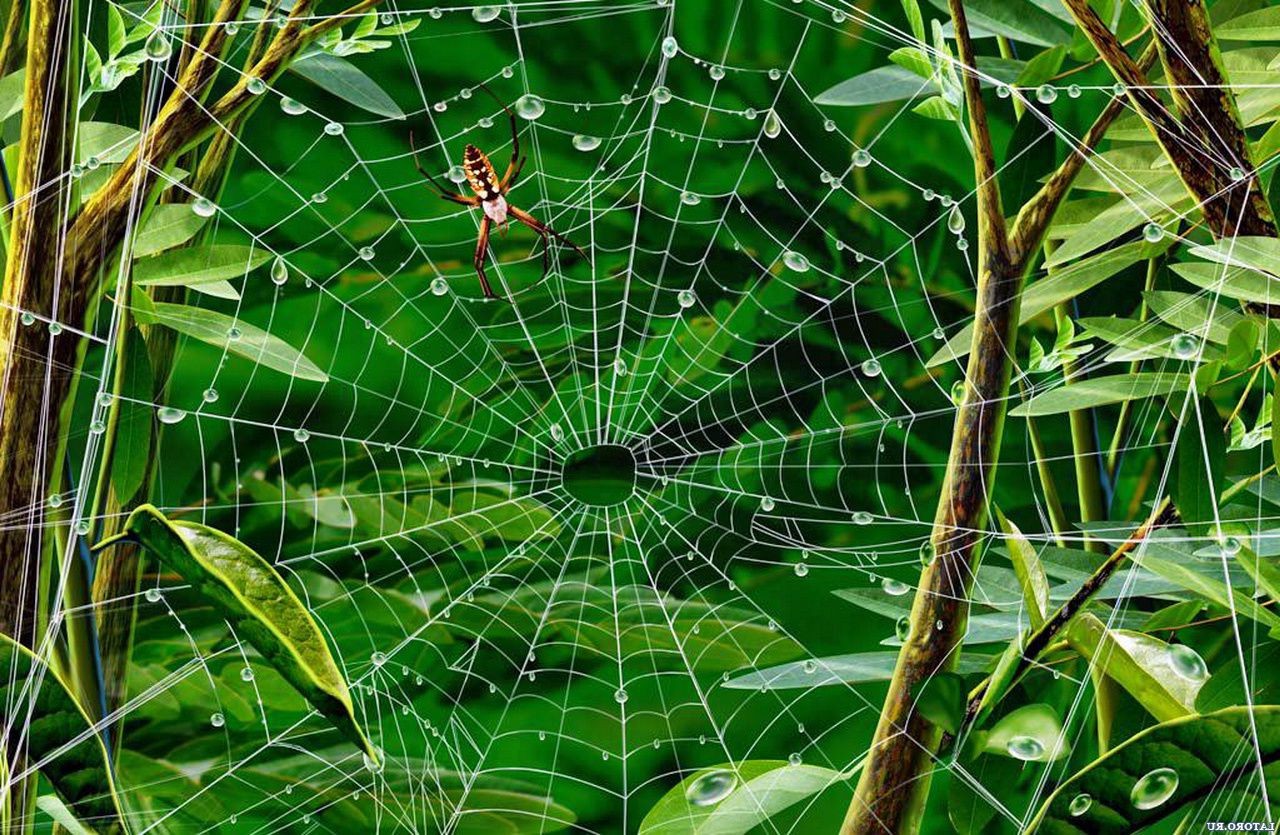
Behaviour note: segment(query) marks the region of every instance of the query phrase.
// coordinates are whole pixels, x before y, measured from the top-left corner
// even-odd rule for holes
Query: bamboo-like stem
[[[1082,142],[1020,211],[1010,232],[1006,229],[986,115],[962,1],[949,0],[960,60],[965,68],[964,87],[972,137],[978,211],[978,268],[977,304],[964,396],[958,409],[944,483],[930,541],[934,556],[922,573],[910,616],[910,633],[900,652],[871,747],[841,831],[845,835],[915,832],[927,797],[941,731],[913,708],[916,688],[931,676],[954,667],[967,623],[969,590],[977,562],[976,548],[986,521],[995,462],[998,458],[1009,390],[1022,285],[1053,216],[1084,163],[1122,108],[1112,101],[1093,123]]]
[[[1028,434],[1036,461],[1037,474],[1040,482],[1055,543],[1058,547],[1068,547],[1063,535],[1068,528],[1067,518],[1056,483],[1049,465],[1049,457],[1038,428],[1035,418],[1029,416],[1026,420]]]
[[[1100,458],[1095,432],[1094,415],[1092,409],[1074,409],[1068,415],[1072,445],[1072,460],[1076,476],[1077,495],[1080,511],[1080,520],[1085,523],[1102,521],[1107,515],[1106,503],[1102,492]],[[1078,377],[1075,361],[1063,361],[1064,385],[1069,385]],[[1098,553],[1105,553],[1105,544],[1085,531],[1084,542],[1086,549]],[[1066,327],[1070,317],[1065,305],[1059,305],[1054,313],[1059,329]]]
[[[1108,477],[1114,479],[1118,472],[1121,455],[1120,447],[1124,440],[1132,414],[1134,401],[1128,399],[1122,405],[1108,450],[1106,464]],[[1162,258],[1155,257],[1148,259],[1142,299],[1140,305],[1138,319],[1139,323],[1145,323],[1149,316],[1149,308],[1146,295],[1154,288]],[[1138,373],[1142,364],[1141,360],[1134,360],[1129,367],[1130,373]]]

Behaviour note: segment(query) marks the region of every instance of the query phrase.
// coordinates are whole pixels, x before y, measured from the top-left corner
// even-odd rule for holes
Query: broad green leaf
[[[111,463],[112,488],[125,502],[134,498],[142,484],[151,461],[151,445],[155,415],[151,404],[155,396],[153,375],[146,343],[140,330],[134,328],[128,335],[123,362],[120,397],[114,404],[117,414],[115,432],[115,446]]]
[[[877,68],[845,80],[823,92],[814,100],[818,105],[859,106],[897,101],[913,98],[931,93],[934,87],[932,82],[922,78],[914,72],[895,65]]]
[[[1241,15],[1214,27],[1214,36],[1221,40],[1259,42],[1280,41],[1280,8],[1272,7]]]
[[[1067,45],[1071,42],[1072,30],[1060,19],[1027,0],[965,0],[965,14],[972,25],[992,34],[1039,46]],[[944,12],[949,12],[946,0],[930,0],[934,6]]]
[[[808,689],[814,687],[841,684],[857,684],[890,680],[899,654],[891,651],[873,651],[792,662],[746,673],[730,679],[722,684],[724,688],[755,690]],[[965,651],[959,658],[957,672],[964,675],[986,671],[990,667],[992,656]]]
[[[995,512],[997,520],[1006,534],[1006,543],[1014,569],[1023,592],[1024,600],[1032,627],[1037,628],[1044,623],[1048,611],[1049,601],[1049,584],[1034,547],[1014,524],[996,507]]]
[[[895,64],[923,78],[927,79],[931,77],[934,71],[932,63],[924,51],[916,47],[902,47],[890,53],[888,57]]]
[[[1061,303],[1077,296],[1136,263],[1157,255],[1169,246],[1168,242],[1156,245],[1134,242],[1109,250],[1060,268],[1029,284],[1024,293],[1020,310],[1019,323],[1024,324]],[[932,368],[963,357],[969,353],[973,330],[971,322],[949,338],[947,343],[927,361],[926,366]]]
[[[1176,178],[1170,178],[1147,187],[1134,186],[1136,190],[1126,192],[1121,199],[1087,217],[1084,221],[1068,230],[1057,227],[1050,229],[1050,238],[1061,238],[1061,243],[1046,260],[1050,268],[1075,261],[1150,223],[1166,227],[1178,213],[1190,210],[1194,203],[1181,181]],[[1166,248],[1177,239],[1173,234],[1166,234],[1158,243]]]
[[[1226,448],[1225,428],[1217,409],[1209,398],[1203,397],[1197,402],[1193,400],[1187,404],[1179,433],[1175,455],[1176,480],[1174,494],[1174,503],[1181,517],[1195,536],[1205,536],[1218,517],[1218,504],[1224,484]]]
[[[289,70],[311,82],[321,89],[376,115],[404,120],[405,114],[392,98],[371,78],[353,64],[340,57],[321,52],[309,52],[290,64]]]
[[[1079,835],[1086,832],[1113,835],[1137,832],[1161,821],[1182,815],[1194,803],[1218,815],[1235,806],[1226,793],[1238,785],[1243,791],[1256,792],[1260,762],[1266,770],[1270,796],[1275,797],[1275,773],[1271,765],[1280,759],[1280,707],[1267,705],[1252,707],[1232,707],[1213,713],[1175,719],[1142,731],[1083,768],[1053,791],[1025,831],[1042,835]],[[1139,783],[1158,768],[1172,769],[1177,782],[1166,800],[1152,805],[1151,779]],[[1079,812],[1081,795],[1091,801]],[[1202,826],[1189,826],[1185,831],[1204,831]],[[1134,805],[1135,795],[1148,801]],[[1278,811],[1274,807],[1268,812],[1274,818]]]
[[[1225,344],[1231,329],[1242,320],[1241,315],[1209,294],[1191,295],[1174,291],[1148,291],[1143,294],[1153,314],[1178,330],[1196,335],[1218,344]]]
[[[1066,48],[1062,44],[1042,51],[1028,61],[1026,67],[1016,80],[1019,87],[1035,87],[1046,82],[1058,73],[1066,56]]]
[[[1019,708],[998,720],[985,737],[984,749],[989,752],[1024,761],[1041,762],[1055,761],[1068,755],[1071,749],[1056,711],[1048,704],[1034,703]]]
[[[743,835],[754,830],[775,814],[847,778],[838,771],[808,765],[793,765],[782,761],[749,760],[701,770],[680,782],[658,801],[640,823],[639,835]]]
[[[1245,317],[1232,328],[1228,335],[1225,362],[1228,369],[1233,370],[1242,370],[1251,364],[1257,351],[1261,330],[1256,320],[1252,318]]]
[[[1275,276],[1280,276],[1280,239],[1260,236],[1239,236],[1220,239],[1212,244],[1192,247],[1190,251],[1191,255],[1216,263],[1257,270]]]
[[[1063,414],[1069,411],[1119,403],[1127,401],[1165,395],[1185,389],[1189,383],[1186,375],[1152,372],[1142,372],[1088,379],[1061,386],[1033,397],[1027,402],[1011,410],[1010,416],[1023,417]]]
[[[1109,628],[1099,619],[1090,613],[1081,613],[1067,626],[1066,635],[1071,646],[1090,661],[1092,665],[1118,683],[1155,718],[1162,721],[1185,715],[1194,711],[1195,699],[1204,679],[1192,679],[1180,673],[1171,660],[1169,644],[1143,633]]]
[[[275,669],[330,722],[376,763],[380,756],[364,732],[356,716],[346,682],[333,657],[319,627],[309,611],[270,564],[241,542],[213,528],[190,522],[169,520],[152,505],[142,505],[130,515],[124,531],[219,609],[240,635],[248,640]]]
[[[186,243],[203,227],[207,219],[193,212],[189,204],[175,204],[158,204],[151,209],[134,238],[132,252],[134,258],[143,258]]]
[[[1280,280],[1265,273],[1239,267],[1226,267],[1215,264],[1195,262],[1191,263],[1179,263],[1171,265],[1172,271],[1196,286],[1230,299],[1267,304],[1277,303],[1280,299]]]
[[[326,382],[329,376],[304,355],[277,337],[252,325],[218,312],[187,305],[156,302],[150,314],[151,320],[179,332],[299,379]]]
[[[78,127],[77,138],[78,162],[85,163],[92,157],[96,158],[100,164],[114,164],[124,162],[136,143],[138,136],[138,130],[117,124],[104,122],[82,122]]]
[[[135,261],[133,269],[134,282],[140,286],[195,286],[205,283],[219,282],[246,275],[270,258],[271,254],[266,249],[236,245],[210,245],[172,250]]]
[[[7,673],[0,687],[0,716],[6,728],[26,728],[25,741],[31,763],[58,793],[75,818],[105,830],[114,829],[128,831],[106,751],[101,738],[59,674],[31,652],[0,633],[0,665]]]

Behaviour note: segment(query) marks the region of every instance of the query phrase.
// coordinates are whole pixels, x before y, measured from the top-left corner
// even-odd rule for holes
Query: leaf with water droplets
[[[241,637],[251,643],[265,659],[340,732],[376,760],[378,755],[357,719],[346,682],[314,618],[276,570],[258,554],[234,538],[209,526],[183,521],[170,520],[152,505],[142,505],[129,516],[124,534],[136,540],[168,568],[178,573],[193,589],[216,606]]]
[[[1100,619],[1088,612],[1076,617],[1067,628],[1066,636],[1072,647],[1118,683],[1158,720],[1168,720],[1193,712],[1196,696],[1203,682],[1179,674],[1170,662],[1170,644],[1143,633],[1108,628]]]
[[[1025,832],[1046,835],[1115,834],[1136,832],[1166,819],[1174,819],[1190,811],[1180,831],[1204,831],[1204,819],[1221,819],[1223,809],[1254,809],[1259,820],[1265,816],[1258,790],[1259,767],[1265,768],[1270,798],[1275,798],[1276,784],[1273,765],[1280,760],[1280,706],[1266,705],[1252,708],[1234,707],[1206,715],[1188,716],[1146,729],[1088,765],[1060,785],[1045,802]],[[1172,769],[1177,779],[1175,789],[1161,802],[1142,809],[1134,803],[1134,793],[1141,780],[1156,769]],[[1092,800],[1082,812],[1072,815],[1072,801],[1084,793]],[[1270,815],[1274,819],[1280,811],[1273,800]]]
[[[639,835],[744,835],[783,810],[847,779],[849,775],[825,768],[808,765],[793,765],[785,761],[749,760],[700,770],[689,776],[667,792],[652,808],[640,824]],[[699,793],[699,786],[706,784],[708,775],[717,779],[714,792]]]
[[[996,722],[985,738],[984,747],[987,751],[1025,761],[1048,762],[1067,756],[1071,749],[1057,712],[1047,704],[1035,703],[1018,708]]]

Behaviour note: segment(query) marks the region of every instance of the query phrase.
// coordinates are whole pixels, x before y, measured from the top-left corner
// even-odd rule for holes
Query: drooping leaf
[[[267,261],[272,256],[266,249],[234,245],[211,245],[176,249],[135,261],[133,269],[134,282],[140,286],[193,286],[244,276]]]
[[[42,660],[7,636],[0,634],[0,665],[7,673],[0,685],[0,703],[3,707],[3,721],[6,728],[27,728],[25,739],[30,762],[52,785],[75,818],[103,831],[128,831],[107,754],[101,738],[59,674]]]
[[[1069,778],[1048,798],[1025,831],[1042,835],[1079,835],[1086,832],[1113,835],[1136,832],[1158,822],[1186,812],[1194,804],[1221,809],[1213,804],[1234,788],[1253,794],[1258,791],[1259,764],[1265,769],[1269,797],[1276,798],[1277,780],[1273,764],[1280,760],[1280,707],[1269,705],[1252,707],[1233,707],[1202,716],[1194,715],[1172,720],[1140,732]],[[1177,780],[1168,780],[1168,773],[1151,774],[1158,769],[1170,769]],[[1151,801],[1167,792],[1169,797],[1155,804]],[[1269,812],[1273,820],[1280,812],[1274,805]]]
[[[217,347],[222,348],[265,366],[297,378],[321,382],[328,381],[328,375],[304,355],[278,338],[252,325],[217,312],[192,306],[157,302],[150,313],[152,321]]]
[[[1024,417],[1060,414],[1070,411],[1170,394],[1187,388],[1189,378],[1185,375],[1156,372],[1135,373],[1092,378],[1065,385],[1037,395],[1010,411],[1012,417]]]
[[[272,666],[332,724],[376,762],[379,756],[357,719],[346,682],[314,618],[282,578],[263,558],[235,539],[215,529],[195,523],[170,520],[152,505],[142,505],[130,515],[124,531],[217,607],[240,635],[246,638]]]
[[[682,781],[670,790],[654,805],[639,825],[639,835],[745,835],[779,812],[820,792],[847,777],[838,771],[809,765],[793,765],[782,761],[750,760],[701,770]]]
[[[353,64],[343,58],[322,52],[316,51],[305,54],[290,65],[289,70],[311,82],[321,89],[376,115],[404,120],[405,114],[392,98],[371,78]]]
[[[1089,613],[1081,613],[1071,622],[1066,633],[1071,646],[1091,661],[1094,666],[1119,684],[1153,716],[1161,721],[1182,716],[1194,711],[1195,699],[1203,680],[1189,678],[1179,672],[1170,654],[1170,644],[1145,634],[1126,630],[1110,629],[1097,617]]]

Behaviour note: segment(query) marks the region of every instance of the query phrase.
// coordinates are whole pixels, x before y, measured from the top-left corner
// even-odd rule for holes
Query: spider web
[[[136,603],[140,608],[121,774],[142,831],[428,831],[461,832],[632,831],[671,785],[712,766],[746,784],[751,760],[789,761],[833,770],[832,788],[765,824],[773,832],[839,820],[878,714],[882,691],[826,658],[852,652],[897,652],[893,621],[907,613],[937,499],[962,362],[925,365],[961,328],[948,306],[977,280],[963,222],[973,197],[953,181],[913,181],[881,153],[881,137],[916,117],[899,101],[865,134],[850,111],[816,103],[851,54],[882,55],[915,39],[863,10],[825,3],[544,0],[496,6],[385,5],[382,22],[423,21],[370,60],[407,118],[371,118],[288,76],[267,88],[261,110],[236,140],[236,172],[212,219],[220,239],[248,241],[288,269],[282,285],[252,272],[234,301],[199,300],[288,342],[324,369],[325,383],[291,379],[265,365],[186,339],[168,388],[164,449],[184,461],[163,468],[157,503],[242,537],[290,578],[327,634],[386,767],[372,771],[178,578],[149,574]],[[537,239],[519,227],[492,236],[489,275],[504,302],[484,301],[471,263],[480,214],[438,199],[411,165],[409,126],[426,169],[454,180],[464,144],[478,144],[501,169],[511,150],[505,115],[479,82],[515,108],[526,168],[508,198],[584,248],[588,259],[553,244],[546,275]],[[966,665],[992,663],[991,640],[1008,641],[1025,618],[1009,570],[980,568]],[[1087,172],[1171,230],[1196,207],[1167,201],[1104,160]],[[1021,486],[1049,530],[1029,439],[1005,444],[1001,489]],[[1005,821],[1023,822],[1039,803],[1012,808],[956,765],[953,778],[972,783]],[[1114,625],[1132,623],[1125,601],[1148,577],[1129,571],[1114,582]],[[625,450],[570,490],[564,469],[600,450]],[[939,154],[968,159],[961,135],[944,123],[928,123]],[[1139,413],[1125,452],[1172,445]],[[1235,637],[1246,680],[1253,674],[1254,623],[1237,619]],[[1059,385],[1060,375],[1016,378],[1015,399]],[[1080,132],[1031,109],[1052,137],[1073,147]],[[867,617],[830,591],[884,616],[882,631],[848,628]],[[1052,763],[1039,776],[1038,800],[1069,773]],[[1121,540],[1133,525],[1109,522],[1090,533]],[[298,115],[274,112],[284,95],[306,106]],[[1081,677],[1067,723],[1092,692]],[[1080,90],[1100,110],[1111,87]],[[618,488],[628,457],[634,461],[634,489]],[[1026,532],[1048,554],[1054,537]],[[1096,352],[1081,367],[1106,367]]]

